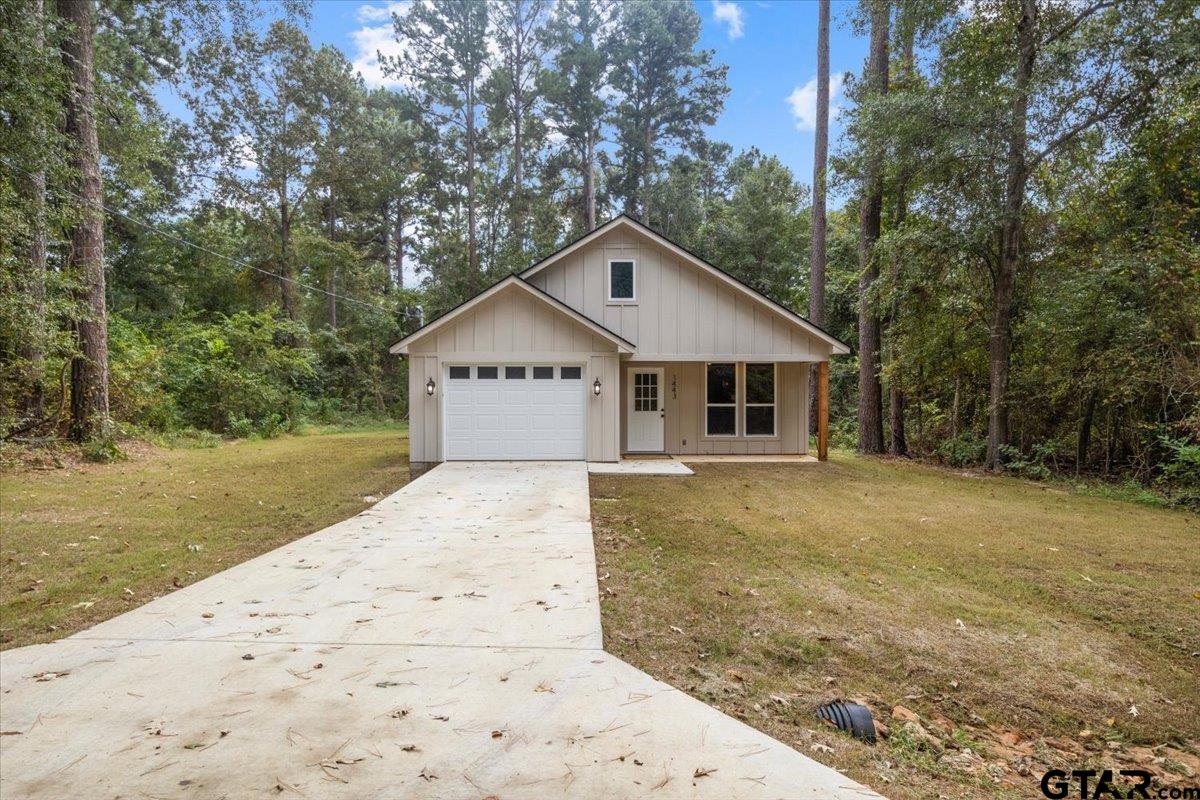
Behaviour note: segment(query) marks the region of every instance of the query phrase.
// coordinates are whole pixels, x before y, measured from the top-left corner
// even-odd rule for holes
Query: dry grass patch
[[[594,503],[606,647],[655,675],[895,797],[1031,796],[1046,764],[1148,763],[1167,780],[1200,780],[1200,517],[1076,494],[1025,481],[970,477],[903,462],[875,461],[837,453],[827,465],[696,464],[694,478],[592,477],[592,496],[620,501]],[[891,735],[874,749],[818,727],[812,712],[817,704],[839,696],[868,702]]]
[[[177,450],[142,449],[126,461],[108,465],[80,464],[49,471],[23,470],[0,476],[0,641],[3,648],[58,639],[359,512],[375,497],[392,492],[409,480],[407,437],[402,429],[383,429],[238,442],[213,448]]]

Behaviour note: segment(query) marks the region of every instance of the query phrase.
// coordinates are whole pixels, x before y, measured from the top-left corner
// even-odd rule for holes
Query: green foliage
[[[1030,453],[1024,453],[1017,448],[1009,445],[1002,446],[1004,457],[1005,469],[1016,475],[1036,480],[1045,480],[1051,477],[1053,473],[1052,469],[1057,449],[1053,442],[1039,442],[1033,446]]]
[[[111,463],[125,459],[126,457],[115,438],[110,435],[92,439],[84,443],[81,448],[81,454],[85,460],[95,463]]]
[[[221,317],[211,323],[179,322],[165,326],[163,339],[165,346],[162,358],[165,391],[174,398],[180,423],[198,428],[241,435],[257,432],[267,435],[276,434],[297,420],[302,392],[316,378],[311,350],[290,345],[305,334],[303,326],[279,319],[267,312],[254,313],[240,312],[230,317]]]
[[[972,432],[965,432],[954,437],[946,439],[939,443],[934,452],[934,457],[943,464],[958,468],[977,464],[982,461],[986,452],[986,442],[979,436]]]

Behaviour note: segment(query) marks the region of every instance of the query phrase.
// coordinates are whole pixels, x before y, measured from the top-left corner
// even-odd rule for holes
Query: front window
[[[608,300],[613,301],[633,301],[635,297],[635,262],[631,260],[611,260],[609,264],[609,287]]]
[[[745,367],[745,411],[744,429],[747,436],[774,436],[776,432],[775,427],[775,403],[776,366],[772,363],[747,363]]]
[[[737,385],[736,376],[736,367],[734,363],[709,363],[706,369],[706,411],[705,428],[707,436],[736,436]]]

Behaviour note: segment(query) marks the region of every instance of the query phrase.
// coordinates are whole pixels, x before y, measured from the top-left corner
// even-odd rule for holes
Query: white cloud
[[[794,90],[786,99],[796,123],[797,129],[803,131],[815,131],[816,123],[817,79],[814,77],[802,86],[797,86]],[[844,73],[837,73],[830,76],[829,89],[830,101],[829,118],[831,122],[837,115],[840,110],[841,106],[837,104],[844,81]]]
[[[734,0],[712,0],[713,12],[714,19],[726,25],[729,38],[732,40],[742,37],[744,33],[744,21],[742,9]]]
[[[369,5],[364,5],[359,7],[356,13],[356,18],[358,22],[363,23],[384,21],[390,18],[390,11],[387,6]]]
[[[411,8],[411,0],[394,0],[383,5],[363,5],[358,8],[356,18],[364,27],[351,31],[350,37],[355,49],[352,65],[362,76],[367,85],[373,87],[399,87],[404,81],[385,74],[378,58],[380,53],[386,56],[399,56],[404,52],[401,44],[396,41],[391,20],[393,13],[403,15]]]

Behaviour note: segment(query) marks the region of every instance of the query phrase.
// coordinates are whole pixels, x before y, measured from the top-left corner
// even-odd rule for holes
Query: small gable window
[[[609,260],[608,265],[608,301],[629,302],[635,300],[635,262],[631,260]]]

